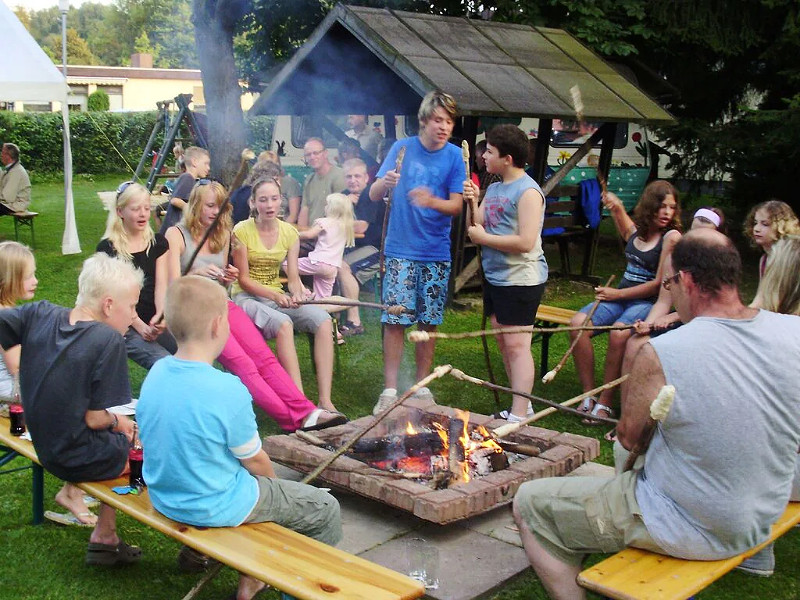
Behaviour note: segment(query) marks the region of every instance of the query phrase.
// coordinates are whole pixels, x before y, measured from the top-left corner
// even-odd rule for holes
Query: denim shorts
[[[600,326],[612,325],[618,323],[629,325],[634,323],[638,320],[644,320],[649,313],[653,305],[653,301],[646,299],[634,299],[636,300],[614,301],[604,301],[600,302],[591,320],[593,325]],[[585,314],[589,313],[592,305],[590,304],[583,307],[579,312]]]
[[[431,325],[438,325],[442,323],[447,294],[451,265],[449,261],[426,262],[387,257],[383,291],[383,303],[390,306],[401,305],[410,311],[397,316],[384,312],[381,319],[383,323],[391,324],[410,325],[416,322]]]

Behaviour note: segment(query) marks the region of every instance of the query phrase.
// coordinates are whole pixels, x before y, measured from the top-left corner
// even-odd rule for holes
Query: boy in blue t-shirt
[[[276,479],[270,459],[261,446],[250,394],[237,377],[216,370],[212,365],[230,335],[225,290],[211,280],[198,276],[187,276],[173,282],[168,289],[165,310],[166,321],[178,344],[178,353],[156,362],[143,384],[136,412],[145,453],[143,474],[154,507],[169,518],[196,526],[217,527],[271,521],[329,544],[336,544],[342,538],[338,502],[328,493],[308,485]],[[241,574],[237,598],[250,598],[264,587],[264,583]]]
[[[426,93],[418,110],[419,135],[396,142],[385,159],[369,192],[371,201],[381,202],[389,190],[394,188],[387,233],[385,241],[386,272],[383,285],[383,303],[389,305],[402,305],[410,311],[397,316],[383,312],[382,321],[385,325],[383,345],[385,388],[373,410],[374,415],[382,412],[397,399],[398,374],[403,354],[405,328],[416,322],[420,330],[433,331],[442,322],[451,265],[450,230],[452,217],[462,212],[462,193],[466,174],[460,149],[449,143],[457,114],[456,103],[452,96],[439,91]],[[416,381],[426,377],[431,371],[435,347],[435,339],[416,345]],[[395,169],[399,148],[405,148],[405,154],[399,174]],[[433,397],[427,388],[421,388],[415,396],[433,401]]]

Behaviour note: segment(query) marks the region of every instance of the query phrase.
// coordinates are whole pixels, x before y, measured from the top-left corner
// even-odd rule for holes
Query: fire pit
[[[506,423],[484,415],[465,413],[449,407],[429,404],[420,406],[412,398],[399,408],[357,442],[350,453],[338,458],[319,477],[333,487],[350,491],[406,511],[431,522],[445,524],[474,516],[510,502],[519,486],[525,481],[537,478],[564,475],[599,455],[599,442],[591,438],[529,426],[523,427],[499,444],[487,439],[487,431]],[[344,425],[317,432],[317,445],[293,435],[278,435],[265,438],[265,449],[274,460],[299,471],[309,472],[343,444],[374,421],[375,417],[365,417]]]

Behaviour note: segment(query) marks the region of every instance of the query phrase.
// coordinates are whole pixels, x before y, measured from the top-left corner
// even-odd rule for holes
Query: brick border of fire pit
[[[565,475],[584,463],[598,457],[600,448],[599,441],[592,438],[525,425],[507,440],[547,448],[536,457],[528,457],[514,462],[507,468],[446,489],[437,490],[413,480],[392,477],[391,473],[374,468],[348,456],[341,456],[322,472],[319,478],[333,487],[356,493],[411,513],[422,519],[440,524],[450,523],[480,514],[511,502],[519,486],[526,481],[539,478]],[[264,447],[272,459],[298,471],[309,472],[332,454],[329,450],[314,446],[293,435],[276,435],[265,438]],[[375,417],[370,416],[315,433],[323,440],[346,440],[374,422]],[[458,418],[456,409],[438,404],[412,407],[430,415],[438,415],[448,418]],[[469,426],[483,425],[490,430],[507,422],[478,414],[469,414]]]

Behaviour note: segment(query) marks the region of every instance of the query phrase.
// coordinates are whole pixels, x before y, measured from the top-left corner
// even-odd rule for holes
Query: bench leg
[[[32,517],[34,526],[42,523],[44,519],[43,515],[44,511],[43,505],[44,501],[44,471],[42,467],[36,463],[32,463]]]
[[[215,563],[208,571],[188,593],[184,596],[182,600],[190,600],[196,596],[203,588],[208,583],[219,573],[223,566],[223,563]]]
[[[542,376],[548,372],[549,341],[553,333],[542,333],[542,342],[541,357],[540,372],[540,376]]]

